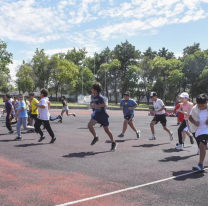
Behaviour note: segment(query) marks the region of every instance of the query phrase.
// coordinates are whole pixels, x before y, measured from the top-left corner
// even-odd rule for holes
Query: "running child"
[[[98,82],[93,84],[92,89],[93,99],[90,105],[93,109],[95,109],[92,115],[91,114],[91,119],[89,123],[88,122],[88,127],[94,138],[92,142],[91,141],[91,145],[94,145],[98,140],[99,142],[99,138],[96,133],[93,127],[96,123],[100,123],[103,127],[105,131],[109,137],[112,143],[111,147],[111,151],[115,151],[117,147],[118,144],[115,140],[114,142],[113,136],[110,130],[109,129],[109,123],[108,119],[109,117],[106,111],[106,105],[104,97],[99,93],[102,91],[102,87],[100,83],[98,83]]]
[[[149,138],[149,140],[156,140],[154,127],[155,123],[156,125],[159,121],[162,125],[164,130],[168,132],[170,137],[171,142],[172,141],[174,136],[173,137],[173,132],[170,131],[166,126],[167,121],[166,119],[165,110],[165,106],[162,100],[158,98],[157,97],[157,93],[155,92],[151,92],[150,97],[151,98],[153,102],[153,106],[155,111],[155,116],[150,124],[151,131],[152,133],[152,137]]]
[[[181,101],[180,108],[176,110],[176,112],[180,112],[180,113],[184,114],[184,119],[181,125],[179,126],[178,131],[178,136],[179,142],[176,147],[177,150],[182,150],[183,148],[184,143],[183,140],[182,133],[185,128],[188,127],[188,123],[187,122],[189,118],[190,114],[191,111],[193,107],[193,103],[189,102],[189,94],[185,92],[184,92],[179,96]],[[191,137],[190,140],[191,140],[191,144],[193,144],[193,137]]]
[[[34,127],[28,126],[27,125],[27,117],[28,119],[27,108],[26,103],[25,103],[23,94],[19,94],[19,105],[17,109],[17,113],[16,114],[14,114],[18,116],[18,120],[16,128],[17,128],[17,131],[18,137],[14,139],[15,141],[18,140],[22,140],[21,133],[21,125],[23,125],[23,127],[25,130],[34,129]]]
[[[37,141],[40,142],[46,138],[43,133],[40,127],[41,127],[42,124],[44,124],[44,126],[48,132],[52,139],[51,139],[50,143],[54,143],[56,140],[56,138],[51,128],[49,118],[50,120],[49,107],[49,101],[47,97],[48,95],[48,90],[46,89],[42,89],[40,93],[40,97],[41,99],[39,103],[34,105],[37,107],[39,111],[39,118],[36,120],[35,125],[35,132],[40,134],[40,139]]]
[[[206,94],[200,94],[197,98],[196,100],[197,104],[193,107],[191,112],[190,114],[189,121],[197,127],[195,127],[196,133],[195,132],[196,140],[199,146],[200,152],[199,162],[197,166],[193,167],[193,170],[197,171],[201,171],[204,169],[203,164],[206,154],[206,150],[208,150],[207,144],[208,142],[208,106],[207,104],[208,98]]]
[[[61,97],[61,101],[63,105],[63,106],[61,114],[61,117],[63,117],[64,112],[66,112],[67,116],[73,115],[75,117],[76,116],[75,113],[68,113],[69,109],[68,108],[67,101],[65,96],[63,96]],[[58,122],[62,122],[62,118],[61,120]]]
[[[136,129],[134,124],[133,122],[134,114],[134,110],[138,105],[134,100],[130,98],[130,91],[129,93],[128,91],[124,93],[124,97],[121,101],[120,103],[120,107],[123,111],[124,116],[123,129],[122,133],[117,137],[124,137],[124,135],[128,125],[135,131],[137,139],[138,137],[139,139],[141,132],[141,131]]]

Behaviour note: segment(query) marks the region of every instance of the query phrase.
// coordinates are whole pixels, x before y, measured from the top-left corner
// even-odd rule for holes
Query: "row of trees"
[[[166,101],[173,101],[181,91],[188,91],[193,98],[199,93],[203,92],[208,93],[208,50],[202,51],[199,43],[194,43],[194,45],[184,48],[182,57],[176,58],[173,52],[169,52],[168,49],[163,48],[157,52],[150,47],[142,53],[127,41],[118,45],[111,51],[108,47],[99,53],[95,53],[93,57],[88,57],[85,48],[77,50],[75,48],[65,53],[61,53],[55,54],[51,57],[46,54],[43,49],[41,50],[36,49],[34,56],[28,63],[24,61],[17,69],[17,75],[16,85],[19,91],[26,92],[35,91],[44,87],[49,89],[51,93],[68,93],[77,95],[81,93],[90,94],[91,85],[95,81],[100,81],[104,88],[104,92],[106,96],[115,96],[116,104],[118,95],[128,90],[131,92],[131,96],[136,97],[139,101],[144,97],[149,95],[152,90],[156,91],[160,97]],[[12,62],[12,55],[6,51],[6,44],[0,41],[0,70],[1,74],[0,81],[0,90],[8,90],[9,75],[8,64]]]

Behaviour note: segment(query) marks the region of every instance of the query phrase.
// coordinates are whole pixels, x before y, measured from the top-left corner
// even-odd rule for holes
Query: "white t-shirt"
[[[163,109],[161,108],[165,105],[164,104],[162,100],[157,98],[157,100],[155,101],[153,101],[153,105],[157,115],[160,115],[165,114],[165,110],[163,110],[159,112],[156,112],[161,109]]]
[[[208,125],[206,125],[206,121],[208,120],[208,113],[207,109],[203,109],[205,110],[201,110],[199,114],[199,123],[200,123],[198,128],[197,128],[195,136],[197,137],[197,136],[205,134],[208,134]]]
[[[43,105],[46,107],[44,108],[38,108],[39,112],[39,116],[41,120],[49,120],[50,119],[50,115],[49,111],[48,106],[49,101],[47,97],[45,97],[41,99],[38,105]]]

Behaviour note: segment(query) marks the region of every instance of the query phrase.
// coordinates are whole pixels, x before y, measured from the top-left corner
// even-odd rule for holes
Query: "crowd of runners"
[[[6,126],[9,131],[8,134],[13,134],[14,132],[11,125],[16,123],[17,136],[14,140],[22,140],[21,129],[21,124],[27,132],[33,132],[40,135],[38,142],[44,141],[45,137],[42,130],[46,129],[51,138],[50,143],[54,143],[57,139],[50,125],[50,121],[58,120],[61,124],[63,120],[63,115],[66,111],[67,116],[77,116],[73,113],[69,113],[66,97],[62,95],[61,100],[63,107],[61,114],[56,117],[51,117],[49,112],[50,108],[50,103],[47,89],[42,89],[40,92],[40,100],[36,99],[34,93],[30,93],[28,100],[24,99],[24,95],[20,94],[16,97],[13,98],[8,94],[4,96],[5,105],[5,109],[1,110],[3,115],[6,111]],[[180,102],[176,105],[175,110],[178,117],[178,125],[180,125],[178,129],[178,142],[175,148],[177,150],[183,150],[186,134],[189,136],[191,144],[194,144],[194,138],[198,146],[199,162],[192,170],[201,171],[204,169],[203,164],[206,154],[208,138],[208,106],[207,104],[208,98],[206,94],[200,94],[196,99],[196,105],[189,101],[189,93],[184,92],[179,95]],[[93,126],[97,123],[101,125],[111,141],[111,151],[115,151],[118,145],[118,144],[114,139],[113,135],[109,128],[109,116],[106,110],[106,103],[104,98],[101,94],[102,88],[101,84],[97,82],[92,85],[92,93],[90,105],[93,111],[88,126],[93,138],[91,145],[95,145],[99,138]],[[149,140],[153,141],[156,140],[156,136],[154,126],[159,122],[161,123],[163,128],[169,135],[171,142],[174,138],[173,132],[166,126],[167,122],[164,102],[158,98],[156,92],[151,92],[150,98],[152,99],[155,114],[153,119],[150,124],[150,129],[152,134]],[[141,131],[136,128],[133,121],[135,108],[139,105],[130,97],[130,93],[127,91],[120,103],[120,106],[123,111],[124,119],[122,133],[117,136],[123,139],[128,126],[136,133],[136,138],[139,139],[141,135]],[[42,125],[43,129],[40,129]]]

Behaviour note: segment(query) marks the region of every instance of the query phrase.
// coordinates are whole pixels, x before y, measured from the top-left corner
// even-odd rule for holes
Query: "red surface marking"
[[[51,170],[35,170],[19,164],[11,162],[7,160],[0,158],[1,167],[0,174],[1,177],[0,182],[0,205],[10,205],[21,206],[28,205],[32,206],[34,205],[45,206],[50,205],[62,204],[66,202],[73,201],[89,197],[94,196],[113,191],[124,188],[126,186],[111,182],[107,182],[89,177],[82,174],[77,173],[57,171]],[[87,203],[81,203],[76,205],[89,205],[104,206],[111,205],[118,206],[125,205],[134,206],[136,201],[139,206],[137,198],[136,200],[136,195],[140,194],[141,195],[139,191],[134,191],[135,195],[135,202],[131,198],[129,201],[127,197],[121,195],[117,195],[112,197],[104,198],[93,200],[93,205],[90,201]]]

